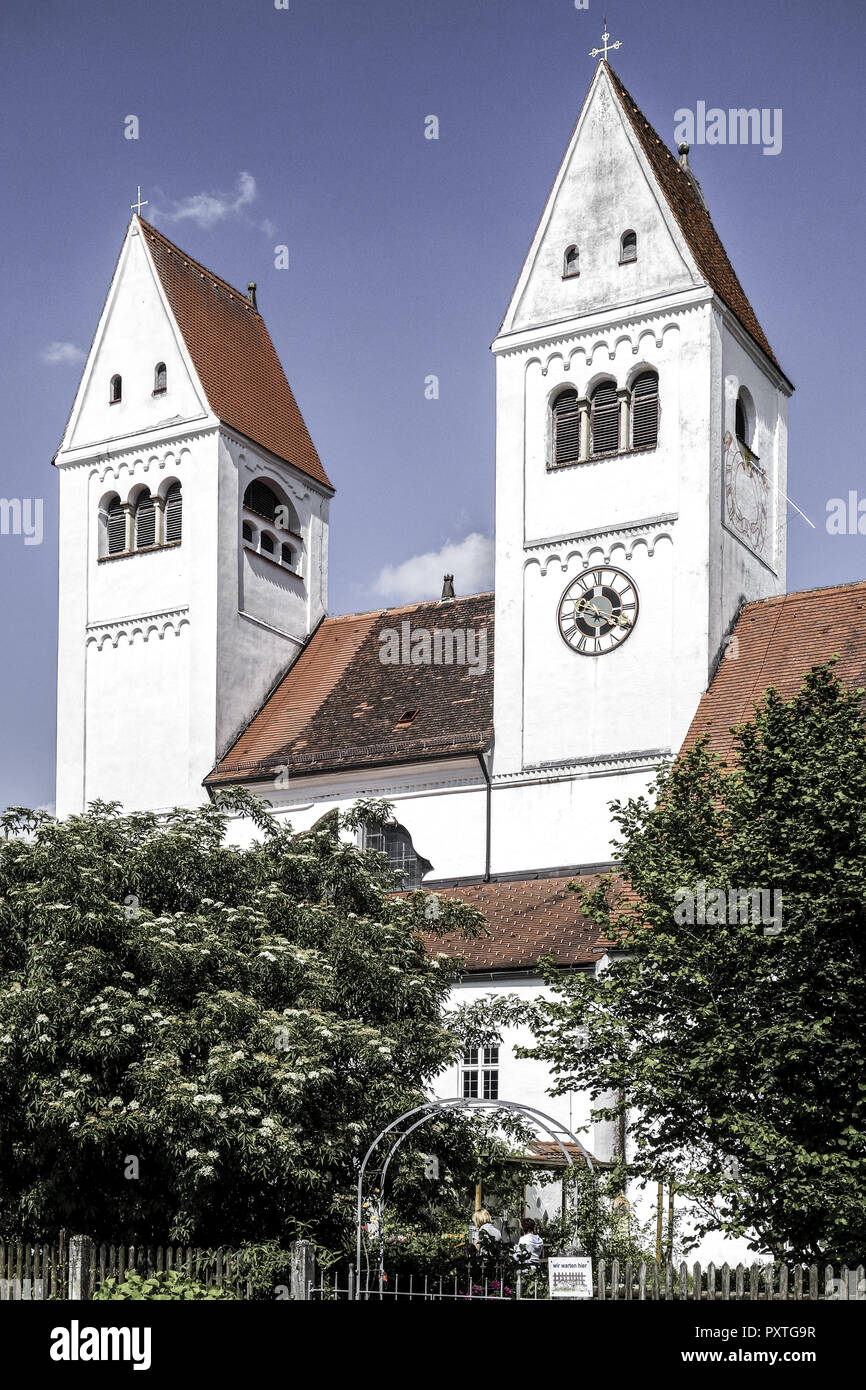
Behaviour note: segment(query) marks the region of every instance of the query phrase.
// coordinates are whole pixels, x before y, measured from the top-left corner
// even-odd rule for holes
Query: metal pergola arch
[[[379,1170],[379,1216],[380,1230],[384,1233],[384,1184],[392,1158],[409,1135],[437,1116],[448,1111],[463,1110],[491,1111],[503,1110],[525,1116],[539,1129],[543,1130],[559,1148],[568,1167],[573,1169],[574,1161],[560,1136],[564,1135],[582,1154],[590,1171],[594,1172],[591,1156],[579,1139],[564,1123],[537,1109],[520,1102],[500,1100],[472,1100],[461,1096],[430,1101],[405,1112],[384,1128],[369,1146],[360,1166],[357,1189],[356,1232],[356,1268],[360,1273],[362,1249],[364,1182],[371,1159],[383,1139],[408,1121],[413,1121],[397,1134]],[[360,1280],[357,1293],[360,1297]]]

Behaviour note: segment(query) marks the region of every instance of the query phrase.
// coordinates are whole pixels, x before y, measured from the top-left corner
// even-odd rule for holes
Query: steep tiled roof
[[[433,890],[442,896],[456,898],[482,912],[492,935],[468,940],[455,936],[429,937],[428,948],[434,955],[437,951],[464,957],[468,973],[531,968],[540,955],[552,955],[559,966],[592,964],[597,962],[603,949],[599,928],[583,916],[578,895],[567,887],[573,881],[589,888],[599,880],[591,875],[572,876],[500,881]]]
[[[813,666],[823,664],[838,653],[836,673],[850,687],[866,686],[866,581],[857,583],[793,593],[745,605],[734,630],[736,656],[721,661],[708,691],[703,695],[683,746],[689,749],[702,734],[710,734],[710,748],[727,756],[732,747],[731,726],[752,719],[755,703],[772,684],[786,700],[797,692],[805,675]]]
[[[701,274],[775,366],[781,369],[714,227],[708,211],[697,198],[685,173],[674,156],[647,120],[612,68],[606,64],[611,82],[670,208],[687,242]]]
[[[358,766],[381,765],[477,752],[485,747],[493,728],[493,594],[489,593],[443,602],[430,602],[323,620],[291,668],[241,735],[206,780],[209,784],[257,780],[279,765],[288,765],[291,776]],[[407,633],[463,633],[467,651],[477,663],[383,664],[381,634],[391,630],[402,641],[404,626]],[[486,641],[486,663],[479,661],[481,633]],[[410,723],[400,723],[405,713],[418,710]],[[438,652],[443,658],[449,649],[443,640]],[[431,637],[432,655],[438,647]]]
[[[331,487],[309,434],[263,320],[248,298],[187,255],[143,219],[139,219],[145,242],[213,413],[228,425],[320,483]]]

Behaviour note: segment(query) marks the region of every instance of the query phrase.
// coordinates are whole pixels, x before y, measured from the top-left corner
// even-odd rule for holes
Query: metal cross
[[[604,32],[602,38],[603,48],[595,48],[591,50],[589,56],[596,57],[602,54],[605,61],[607,61],[608,51],[618,50],[622,46],[621,41],[617,41],[611,44],[607,44],[611,34],[607,31],[607,21],[605,16],[603,21],[604,25]]]
[[[136,204],[130,204],[131,209],[140,216],[141,208],[144,206],[148,205],[148,200],[141,200],[141,187],[140,184],[137,188],[137,200]]]

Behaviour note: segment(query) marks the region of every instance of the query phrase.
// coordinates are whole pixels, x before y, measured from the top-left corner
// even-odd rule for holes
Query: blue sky
[[[3,671],[0,687],[0,803],[49,804],[53,801],[56,610],[57,478],[49,462],[59,441],[125,229],[137,183],[165,234],[241,288],[257,280],[259,303],[337,494],[332,510],[330,611],[346,611],[419,597],[417,583],[454,568],[458,593],[484,586],[493,518],[495,377],[489,350],[593,71],[604,9],[563,0],[292,0],[284,11],[268,0],[87,0],[6,0],[0,22],[0,165],[5,193],[2,244],[4,279],[2,496],[44,500],[44,542],[26,547],[23,536],[0,535]],[[698,104],[783,109],[783,144],[776,157],[754,146],[696,146],[691,157],[722,239],[783,367],[798,387],[790,409],[789,491],[818,528],[789,516],[789,589],[853,580],[866,576],[866,537],[827,534],[827,500],[866,488],[862,436],[864,281],[863,263],[862,88],[866,10],[858,0],[823,6],[803,0],[742,0],[684,5],[678,0],[610,0],[610,31],[624,42],[613,65],[663,138],[673,143],[675,110]],[[439,116],[440,140],[424,140],[425,116]],[[274,269],[276,244],[289,246],[290,270]],[[125,117],[139,117],[139,140],[124,140]],[[440,378],[440,399],[424,399],[429,374]]]

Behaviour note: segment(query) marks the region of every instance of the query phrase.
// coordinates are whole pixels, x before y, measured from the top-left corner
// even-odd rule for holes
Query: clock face
[[[607,653],[622,645],[633,630],[638,618],[639,600],[635,584],[625,572],[608,566],[586,569],[569,584],[560,601],[558,613],[558,626],[564,641],[577,653],[587,656],[595,656]]]
[[[769,487],[765,473],[754,456],[727,432],[725,436],[725,466],[724,475],[726,518],[728,524],[743,541],[759,554],[764,551],[767,534]]]

